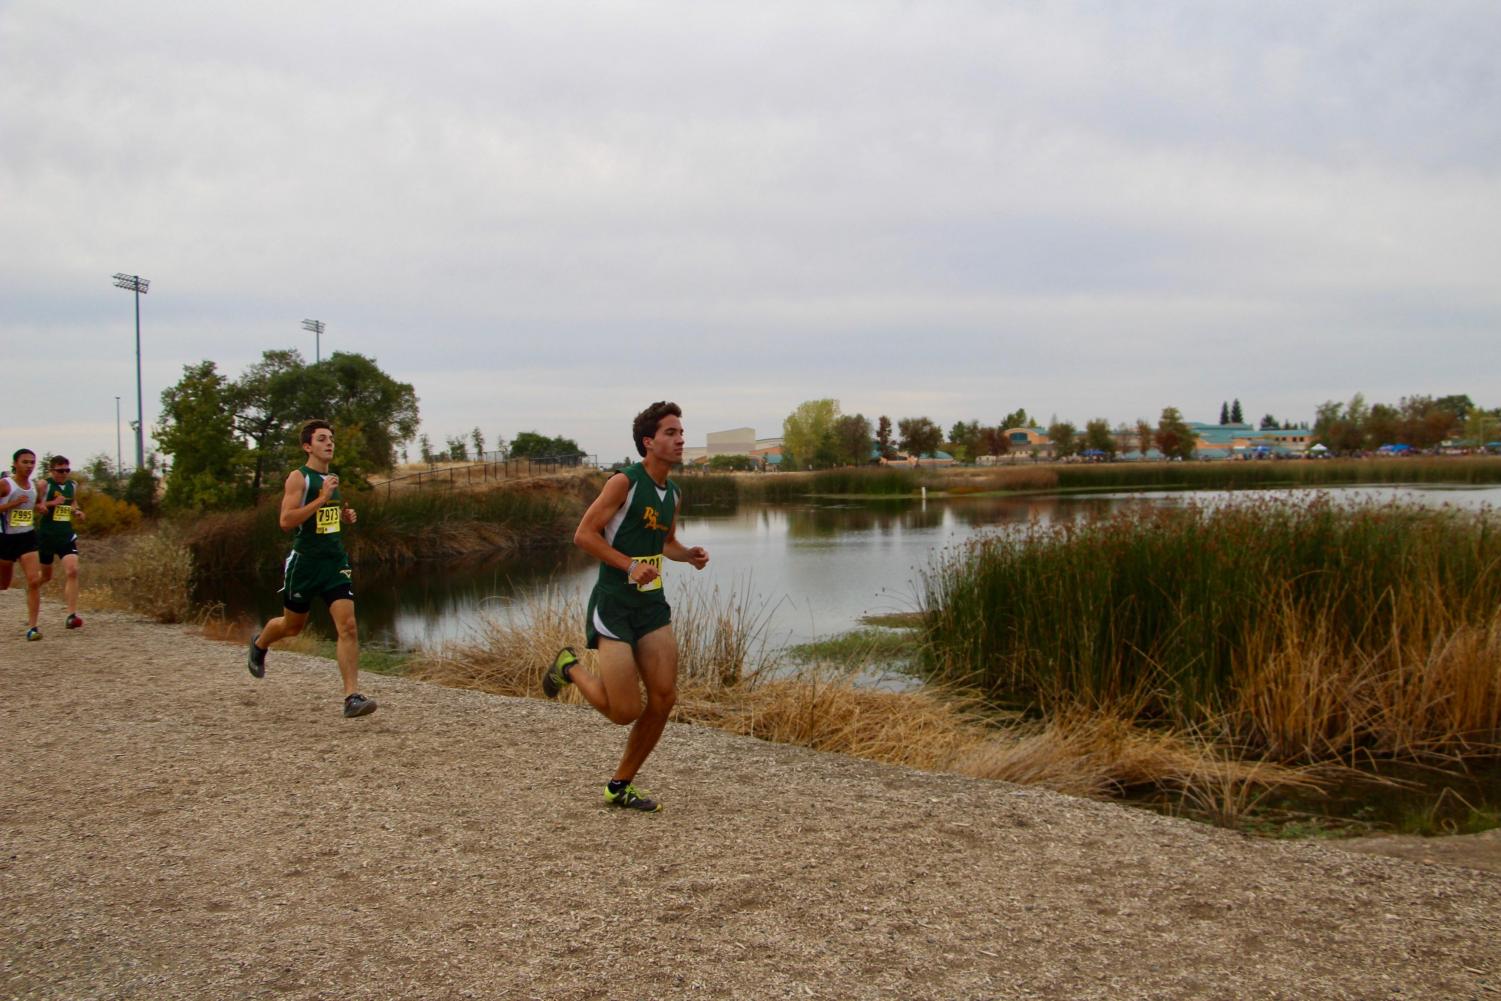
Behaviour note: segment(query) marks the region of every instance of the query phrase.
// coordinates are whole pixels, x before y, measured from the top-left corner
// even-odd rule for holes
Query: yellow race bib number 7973
[[[337,505],[328,505],[319,508],[316,514],[316,534],[332,534],[341,532],[341,507]]]

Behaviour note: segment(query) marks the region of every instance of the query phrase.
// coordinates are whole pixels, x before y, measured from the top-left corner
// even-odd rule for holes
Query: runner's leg
[[[636,661],[631,645],[622,641],[600,638],[597,661],[597,673],[591,673],[579,663],[570,670],[570,679],[588,702],[614,723],[621,725],[633,722],[640,716],[642,709]]]
[[[308,619],[308,612],[299,612],[284,607],[282,615],[267,622],[260,631],[256,644],[262,650],[268,649],[273,644],[281,639],[296,636],[302,632]]]
[[[42,584],[42,578],[38,554],[34,551],[21,555],[19,561],[27,581],[27,592],[28,628],[37,628],[40,608],[40,591]]]
[[[78,558],[77,554],[70,554],[61,558],[62,566],[65,574],[64,593],[68,616],[76,615],[79,591]],[[50,579],[50,565],[47,571]]]
[[[668,625],[637,638],[636,659],[647,693],[646,705],[630,732],[622,758],[614,776],[616,781],[631,781],[658,742],[675,703],[678,653],[672,626]]]
[[[354,601],[344,597],[329,604],[329,612],[337,631],[336,655],[346,697],[358,691],[358,672],[359,652],[358,635]]]
[[[12,582],[14,569],[14,562],[9,560],[0,561],[0,590],[7,590]]]

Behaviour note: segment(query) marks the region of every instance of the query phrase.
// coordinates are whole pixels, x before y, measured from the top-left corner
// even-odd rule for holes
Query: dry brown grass
[[[1071,794],[1102,797],[1152,789],[1171,792],[1218,822],[1230,824],[1267,791],[1281,786],[1314,784],[1306,772],[1262,762],[1241,762],[1197,736],[1152,730],[1132,724],[1124,713],[1077,710],[1040,723],[987,718],[962,694],[931,689],[908,692],[881,691],[855,683],[857,665],[814,665],[791,675],[758,647],[761,610],[748,608],[736,595],[713,595],[697,603],[683,602],[674,611],[674,628],[680,647],[680,694],[673,718],[757,738],[917,768],[1046,787]],[[441,684],[521,697],[541,698],[540,672],[562,645],[573,645],[590,669],[594,657],[581,643],[582,603],[553,592],[476,627],[470,639],[421,654],[411,663],[410,675]],[[581,703],[575,689],[565,689],[562,700]]]
[[[193,562],[190,550],[181,540],[180,533],[158,527],[120,541],[105,558],[91,561],[81,574],[88,602],[96,606],[133,610],[164,623],[188,622],[203,617],[203,610],[196,608],[192,600]]]

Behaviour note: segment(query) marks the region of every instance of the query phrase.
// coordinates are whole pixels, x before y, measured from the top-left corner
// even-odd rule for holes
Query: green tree
[[[304,369],[308,392],[303,401],[305,413],[296,419],[297,424],[309,417],[322,416],[333,424],[338,445],[335,461],[341,480],[362,482],[368,472],[390,469],[394,463],[397,443],[410,439],[416,433],[419,423],[418,401],[412,386],[389,377],[369,358],[358,353],[336,352],[324,362]]]
[[[979,446],[985,455],[998,456],[1008,453],[1010,449],[1010,442],[1003,427],[983,427],[980,432]]]
[[[1476,408],[1470,397],[1466,394],[1443,396],[1434,401],[1434,406],[1448,411],[1453,414],[1457,422],[1463,422]]]
[[[1084,444],[1086,449],[1103,453],[1109,459],[1113,461],[1116,456],[1117,450],[1116,438],[1112,432],[1108,421],[1102,417],[1087,421]]]
[[[309,366],[296,350],[272,350],[235,381],[231,394],[237,431],[249,441],[253,492],[258,496],[264,488],[278,489],[281,471],[300,465],[304,459],[298,433],[302,422],[316,417],[332,423],[337,447],[333,466],[349,486],[362,484],[369,472],[393,467],[398,445],[415,435],[418,424],[417,400],[412,386],[389,377],[372,359],[356,353],[336,352],[324,362]]]
[[[512,458],[525,457],[539,459],[571,458],[580,455],[582,451],[574,440],[562,436],[548,437],[534,431],[518,432],[512,440],[509,453]]]
[[[1501,439],[1501,421],[1495,413],[1473,407],[1464,421],[1464,437],[1474,447],[1484,447],[1491,442]]]
[[[1144,419],[1139,418],[1135,425],[1135,434],[1137,446],[1142,458],[1145,459],[1149,450],[1154,447],[1155,439],[1155,431],[1151,424]]]
[[[1362,436],[1366,448],[1378,448],[1384,445],[1399,443],[1401,439],[1401,415],[1397,408],[1387,404],[1377,403],[1370,408]]]
[[[898,445],[901,451],[907,455],[920,457],[937,451],[943,440],[942,428],[924,415],[923,417],[903,418],[898,421]]]
[[[1053,444],[1055,458],[1066,458],[1077,453],[1080,446],[1077,436],[1077,429],[1071,422],[1054,420],[1047,428],[1047,435]]]
[[[150,516],[157,512],[160,483],[155,470],[155,459],[151,456],[146,464],[135,469],[127,480],[123,494],[123,500],[134,505],[145,515]]]
[[[794,456],[802,466],[815,468],[826,468],[836,463],[838,454],[834,428],[839,412],[838,403],[833,398],[804,401],[783,420],[783,448]]]
[[[445,440],[447,458],[451,461],[464,461],[466,458],[466,447],[462,436],[448,436]]]
[[[749,471],[756,468],[756,462],[751,456],[743,454],[720,454],[710,458],[708,464],[709,468],[718,471]]]
[[[1244,415],[1241,403],[1237,397],[1232,402],[1229,413],[1229,424],[1240,424],[1244,423]]]
[[[1158,450],[1166,457],[1186,460],[1192,458],[1195,450],[1195,438],[1176,407],[1165,407],[1162,411],[1154,437],[1154,442]]]
[[[1228,402],[1222,401],[1218,423],[1223,426],[1230,423],[1230,412]]]
[[[124,482],[121,473],[110,456],[103,452],[92,455],[85,468],[84,473],[93,488],[118,499],[123,495]]]
[[[1019,408],[1007,414],[1000,425],[1002,431],[1020,428],[1033,428],[1036,422],[1030,417],[1024,408]]]
[[[232,394],[228,380],[218,372],[214,362],[206,360],[195,365],[184,366],[183,378],[162,393],[163,408],[155,437],[162,450],[174,458],[162,502],[167,508],[182,510],[222,509],[245,503],[249,499],[245,445],[236,430]]]
[[[266,480],[287,469],[301,465],[303,458],[297,432],[301,420],[307,420],[307,416],[300,417],[299,397],[302,392],[302,374],[306,368],[303,358],[297,350],[272,350],[264,352],[261,360],[249,368],[234,382],[230,392],[236,429],[249,443],[248,459],[252,466],[250,490],[253,497],[258,499],[268,486],[274,491],[280,483],[267,484]]]
[[[483,460],[485,451],[485,440],[481,429],[476,425],[471,432],[471,441],[473,445],[476,460]]]
[[[1259,429],[1263,430],[1276,429],[1280,428],[1277,420],[1272,414],[1268,413],[1261,418],[1259,425]]]
[[[436,457],[433,451],[429,436],[424,432],[419,438],[420,456],[423,463],[430,465],[434,463]]]
[[[961,421],[956,422],[951,428],[949,434],[950,450],[959,461],[972,462],[980,452],[980,437],[981,425],[977,420],[968,422]]]
[[[841,415],[835,419],[833,431],[837,461],[842,464],[855,466],[868,464],[871,460],[874,441],[870,422],[861,414],[854,415]]]
[[[876,435],[877,448],[881,458],[890,460],[898,457],[898,451],[895,445],[892,423],[889,417],[882,414],[878,419]]]

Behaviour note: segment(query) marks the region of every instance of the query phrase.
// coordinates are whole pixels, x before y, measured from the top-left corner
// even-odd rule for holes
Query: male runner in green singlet
[[[309,420],[301,428],[300,441],[308,461],[286,478],[279,523],[284,531],[293,531],[293,547],[284,567],[283,614],[269,621],[251,640],[248,656],[249,672],[256,678],[264,677],[267,649],[278,640],[299,634],[305,627],[313,598],[318,597],[325,601],[337,630],[336,655],[345,693],[343,715],[350,718],[374,713],[378,704],[358,692],[358,638],[351,567],[342,540],[342,525],[356,523],[355,511],[343,505],[338,490],[339,478],[328,470],[334,451],[333,430],[325,420]]]
[[[36,463],[35,452],[22,447],[13,453],[13,463],[9,477],[0,477],[0,590],[8,589],[12,580],[15,562],[20,562],[27,584],[28,627],[25,635],[28,641],[40,640],[42,636],[38,625],[40,604],[41,575],[37,552],[36,516],[38,491],[33,476]]]
[[[603,795],[608,805],[653,812],[661,806],[632,784],[636,774],[658,742],[675,701],[678,653],[661,576],[663,557],[702,569],[710,559],[703,547],[687,547],[676,540],[676,519],[681,507],[679,490],[667,475],[681,461],[684,444],[681,410],[675,403],[656,402],[635,417],[632,430],[635,446],[643,461],[611,477],[583,517],[574,537],[575,544],[601,561],[598,580],[589,599],[586,624],[587,646],[598,650],[597,675],[581,668],[571,647],[563,649],[543,674],[544,693],[553,698],[564,684],[574,683],[587,701],[617,725],[633,724],[619,764]],[[640,686],[644,683],[647,701],[642,705]]]
[[[67,609],[65,629],[81,628],[84,622],[77,614],[79,587],[77,538],[74,525],[84,519],[84,512],[77,502],[76,493],[77,484],[70,479],[70,462],[65,456],[53,456],[50,461],[50,477],[41,484],[44,489],[37,507],[40,518],[38,532],[39,554],[43,586],[52,579],[54,558],[60,562],[65,575],[64,596]]]

